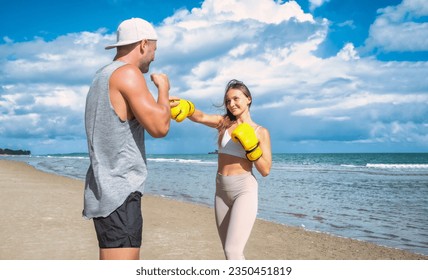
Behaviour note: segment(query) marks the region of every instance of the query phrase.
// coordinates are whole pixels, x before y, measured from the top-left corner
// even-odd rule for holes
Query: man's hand
[[[165,74],[159,73],[153,73],[155,74],[151,74],[151,79],[159,91],[164,91],[169,92],[170,88],[169,80],[167,75]]]

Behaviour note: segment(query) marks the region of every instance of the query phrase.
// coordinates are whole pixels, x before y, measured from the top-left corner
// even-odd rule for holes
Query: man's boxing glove
[[[254,129],[250,125],[246,123],[242,123],[237,126],[232,132],[231,137],[234,142],[240,142],[246,152],[246,156],[248,160],[253,161],[259,159],[262,155],[262,151],[259,146],[259,142]]]
[[[178,105],[174,107],[171,107],[171,119],[173,119],[177,121],[177,122],[181,122],[186,118],[190,116],[194,113],[195,109],[195,107],[193,103],[189,101],[184,99],[180,99]]]

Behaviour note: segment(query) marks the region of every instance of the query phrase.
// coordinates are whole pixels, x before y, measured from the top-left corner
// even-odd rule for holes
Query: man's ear
[[[142,40],[140,43],[140,52],[143,53],[144,53],[144,51],[148,43],[148,41],[146,40]]]

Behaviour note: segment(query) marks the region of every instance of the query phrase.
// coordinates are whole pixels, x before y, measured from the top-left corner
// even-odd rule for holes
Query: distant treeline
[[[24,150],[17,150],[5,149],[1,149],[0,147],[0,156],[1,154],[6,155],[30,155],[31,153],[30,151]]]

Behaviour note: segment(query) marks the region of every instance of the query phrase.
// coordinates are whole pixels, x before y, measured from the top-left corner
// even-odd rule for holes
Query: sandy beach
[[[1,202],[0,229],[0,260],[98,260],[98,248],[92,221],[83,219],[81,214],[83,203],[83,182],[81,181],[42,172],[24,163],[0,159],[0,198]],[[146,195],[143,198],[143,215],[144,219],[143,244],[141,251],[141,259],[156,260],[222,260],[224,257],[214,222],[214,211],[209,207]],[[415,260],[419,259],[428,260],[428,256],[421,255],[401,250],[379,246],[366,242],[337,237],[326,234],[307,231],[301,228],[291,227],[261,220],[257,220],[245,252],[246,258],[254,260]]]

